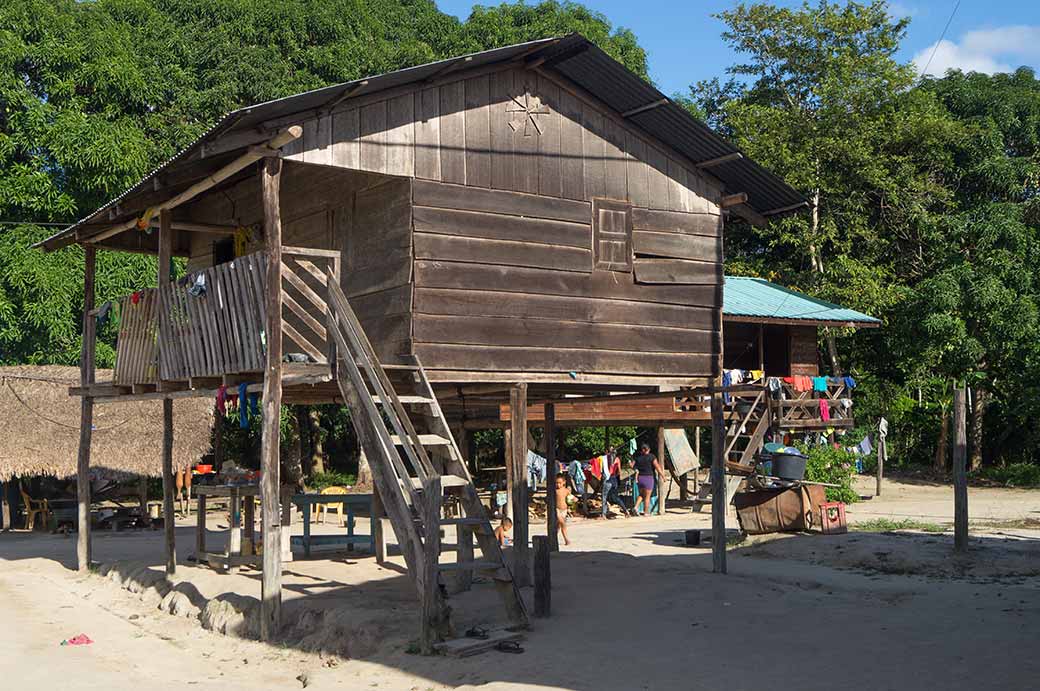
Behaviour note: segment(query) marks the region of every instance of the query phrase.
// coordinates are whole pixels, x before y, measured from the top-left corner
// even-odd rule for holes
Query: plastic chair
[[[316,504],[316,521],[319,517],[324,525],[327,512],[335,512],[340,516],[341,522],[344,515],[344,506],[341,504]],[[349,494],[347,488],[340,486],[330,486],[320,490],[319,495]]]
[[[36,517],[38,514],[42,514],[45,525],[49,522],[51,513],[47,499],[32,499],[25,490],[21,482],[19,482],[19,490],[26,513],[25,524],[25,529],[30,531],[34,530]]]

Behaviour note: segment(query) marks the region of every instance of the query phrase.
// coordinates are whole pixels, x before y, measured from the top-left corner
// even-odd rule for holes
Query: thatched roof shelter
[[[75,476],[80,432],[80,397],[70,397],[68,388],[79,384],[79,368],[64,366],[0,366],[0,481],[7,481],[13,476],[51,475],[63,477]],[[94,406],[91,467],[136,475],[161,476],[162,404],[160,400],[114,402]],[[214,401],[207,398],[185,398],[174,401],[174,439],[173,460],[175,469],[186,468],[210,450]],[[97,370],[97,381],[111,380],[111,370]]]

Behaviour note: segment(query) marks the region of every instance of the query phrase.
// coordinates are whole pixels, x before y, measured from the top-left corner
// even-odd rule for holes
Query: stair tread
[[[438,564],[438,569],[442,571],[479,570],[496,570],[502,568],[504,565],[498,562],[482,560],[470,561]]]
[[[464,478],[453,475],[444,475],[440,477],[442,488],[459,487],[467,486],[471,483]],[[418,489],[422,489],[422,483],[419,477],[412,477],[411,480],[414,487]]]
[[[450,525],[472,525],[481,526],[488,523],[487,519],[468,517],[464,517],[460,518],[442,518],[438,523],[443,526]]]
[[[397,398],[400,403],[405,404],[431,404],[435,401],[429,397],[413,395],[398,395]],[[377,404],[384,404],[381,398],[374,394],[372,397]]]
[[[450,445],[450,440],[443,436],[435,434],[418,434],[420,445],[427,446]],[[401,445],[401,441],[399,435],[391,435],[391,441],[396,445]]]

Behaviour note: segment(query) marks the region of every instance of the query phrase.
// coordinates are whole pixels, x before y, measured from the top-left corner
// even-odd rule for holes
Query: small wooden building
[[[804,198],[581,36],[570,35],[464,56],[238,109],[130,190],[42,244],[47,251],[78,243],[87,249],[85,348],[82,386],[85,447],[81,447],[81,472],[89,458],[89,410],[96,401],[214,395],[219,387],[243,383],[264,395],[265,624],[277,624],[278,582],[278,406],[283,402],[345,402],[362,410],[352,417],[372,463],[378,487],[427,605],[439,598],[429,568],[432,530],[415,528],[436,513],[416,491],[468,482],[452,432],[470,409],[512,401],[512,462],[526,458],[526,402],[577,393],[591,395],[709,385],[720,377],[722,349],[722,233],[729,214],[759,225],[807,206]],[[93,379],[93,262],[96,249],[159,254],[159,287],[125,298],[114,381],[102,385]],[[405,422],[388,435],[370,397]],[[189,275],[171,280],[168,256],[187,257]],[[403,382],[422,391],[397,400],[386,388]],[[421,444],[445,444],[444,460],[429,460]],[[428,408],[404,421],[408,404]],[[518,532],[518,561],[527,547]],[[526,568],[520,561],[513,567],[520,581]]]

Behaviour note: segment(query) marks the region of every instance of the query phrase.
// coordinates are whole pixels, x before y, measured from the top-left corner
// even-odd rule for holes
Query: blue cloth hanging
[[[248,408],[248,383],[239,383],[238,391],[239,405],[239,421],[241,429],[249,429]]]
[[[732,383],[731,373],[727,370],[723,370],[722,385],[724,389],[728,389]],[[724,404],[729,405],[732,399],[731,395],[728,392],[724,391],[722,396]]]
[[[813,386],[813,390],[817,392],[826,392],[828,389],[828,377],[812,377]]]
[[[843,379],[844,384],[847,388],[852,389],[856,387],[856,383],[855,379],[851,376],[844,376]]]
[[[252,415],[259,415],[259,393],[250,393],[249,396],[249,404]]]

